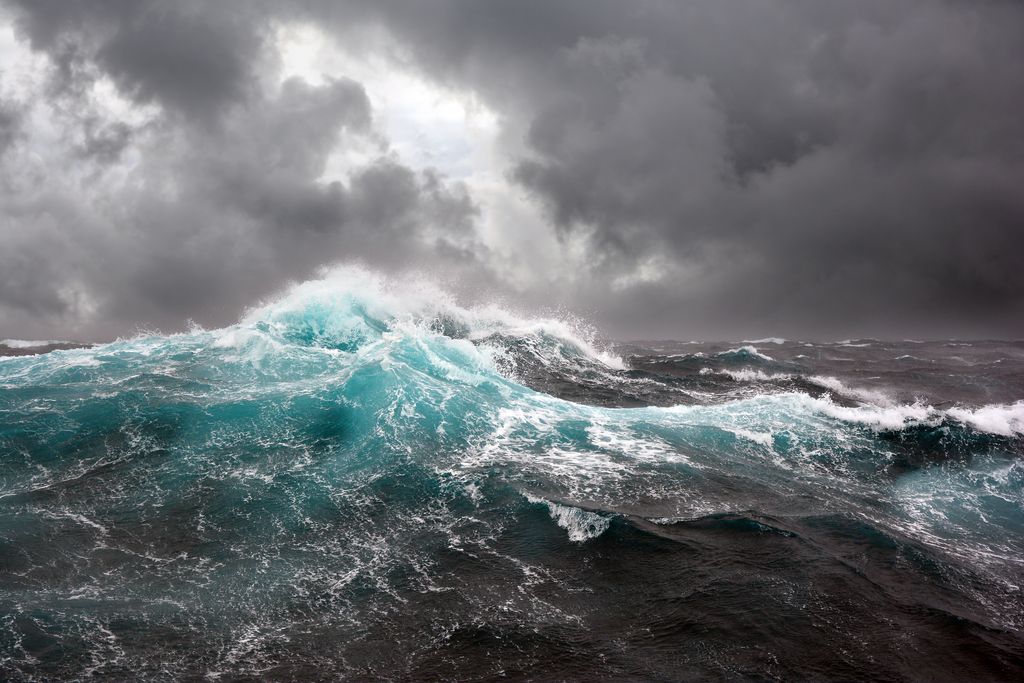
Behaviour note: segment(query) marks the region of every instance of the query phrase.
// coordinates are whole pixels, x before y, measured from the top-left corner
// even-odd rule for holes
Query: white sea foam
[[[885,406],[892,405],[892,400],[888,395],[881,391],[873,389],[850,387],[834,377],[828,376],[810,376],[807,380],[821,387],[829,390],[839,395],[859,401]]]
[[[736,381],[742,382],[763,381],[776,381],[793,379],[794,375],[785,373],[769,373],[759,370],[747,368],[737,370],[721,369],[703,368],[699,371],[701,375],[708,375],[715,374],[727,376]]]
[[[974,409],[955,407],[947,410],[946,414],[953,418],[978,430],[997,435],[1011,437],[1015,435],[1024,435],[1024,400],[1011,404],[993,404]]]
[[[726,429],[739,437],[752,441],[768,448],[774,447],[773,437],[771,433],[759,432],[752,431],[740,428],[733,427],[733,428]]]
[[[69,357],[66,362],[66,366],[71,367],[99,367],[103,363],[93,355],[89,354]]]
[[[550,516],[558,526],[566,530],[571,541],[581,543],[599,536],[610,526],[610,518],[593,512],[586,511],[576,507],[555,503],[542,498],[528,494],[523,494],[528,501],[535,504],[545,504],[548,508]]]
[[[762,339],[750,340],[744,340],[744,344],[764,344],[769,343],[779,345],[785,344],[787,341],[786,339],[778,337],[767,337]]]
[[[850,407],[837,405],[828,398],[812,399],[816,411],[847,422],[863,424],[877,430],[886,431],[900,430],[910,426],[925,424],[936,425],[941,422],[942,413],[931,406],[920,404],[910,404],[883,406],[869,405]]]
[[[32,340],[10,339],[2,339],[0,342],[3,345],[13,349],[22,349],[40,347],[57,344],[67,344],[74,343],[63,340]]]
[[[594,420],[586,429],[589,440],[597,448],[637,460],[660,462],[686,462],[692,466],[699,467],[676,448],[662,439],[648,435],[641,436],[630,430],[625,430],[620,423]]]
[[[696,352],[691,354],[673,354],[666,356],[666,358],[673,359],[701,358],[706,357],[706,355],[702,352]]]
[[[687,424],[706,424],[730,431],[739,436],[750,437],[737,430],[759,434],[779,428],[789,429],[801,421],[816,415],[865,426],[877,431],[896,431],[917,426],[938,426],[946,422],[956,422],[978,431],[1006,437],[1024,436],[1024,400],[1009,404],[992,404],[974,408],[956,407],[943,410],[924,403],[898,404],[891,402],[885,404],[867,403],[855,406],[845,406],[835,403],[830,396],[814,397],[802,392],[787,392],[753,397],[711,406],[682,405],[666,408],[648,410],[663,411],[685,419]]]
[[[897,430],[920,425],[936,426],[947,420],[958,422],[979,431],[1000,436],[1012,437],[1024,435],[1024,401],[1008,404],[991,404],[975,408],[955,407],[944,410],[923,403],[876,405],[865,405],[850,407],[837,405],[827,397],[815,399],[807,397],[813,410],[848,422],[859,423],[881,430]]]
[[[772,361],[775,359],[761,352],[755,347],[751,345],[745,345],[740,347],[731,349],[717,353],[716,356],[720,356],[733,355],[745,353],[759,358],[763,360]]]
[[[614,369],[626,369],[623,359],[600,346],[595,331],[579,320],[523,316],[493,303],[465,308],[457,304],[451,294],[426,278],[414,277],[393,281],[358,266],[342,266],[323,271],[320,278],[295,285],[278,297],[248,311],[238,327],[251,328],[261,324],[273,330],[287,327],[299,315],[308,315],[308,324],[317,335],[342,343],[358,343],[362,338],[378,336],[377,323],[392,327],[402,324],[428,332],[437,320],[449,321],[471,340],[479,341],[495,334],[515,336],[540,336],[555,340],[592,360]],[[221,334],[222,343],[231,345],[236,333],[227,328]]]
[[[884,392],[873,389],[850,387],[834,377],[828,376],[810,376],[805,379],[810,382],[841,396],[862,402],[885,406],[892,405],[892,399]],[[704,368],[700,370],[700,375],[709,375],[713,374],[727,376],[738,382],[773,381],[792,380],[800,376],[787,373],[771,373],[756,369],[746,368],[737,370]]]

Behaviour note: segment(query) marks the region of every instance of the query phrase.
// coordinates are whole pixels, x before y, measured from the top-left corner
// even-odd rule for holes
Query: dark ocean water
[[[341,271],[250,312],[236,327],[169,336],[144,336],[97,347],[0,358],[0,678],[119,680],[1021,680],[1024,671],[1024,342],[877,341],[596,344],[567,323],[519,318],[497,309],[462,310],[428,287],[392,288],[359,271]]]

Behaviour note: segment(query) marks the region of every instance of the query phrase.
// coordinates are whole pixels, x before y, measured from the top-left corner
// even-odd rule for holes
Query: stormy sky
[[[145,329],[180,330],[191,320],[208,327],[235,321],[246,306],[333,263],[357,261],[387,273],[425,272],[467,298],[498,299],[527,310],[572,311],[617,338],[876,337],[1024,337],[1024,3],[998,0],[778,0],[740,1],[554,0],[280,1],[0,0],[0,337],[104,339]]]

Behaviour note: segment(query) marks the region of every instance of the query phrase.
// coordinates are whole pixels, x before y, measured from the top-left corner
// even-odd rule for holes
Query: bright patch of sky
[[[507,180],[508,150],[503,147],[502,120],[473,93],[448,89],[401,68],[399,59],[387,59],[388,50],[361,50],[359,55],[347,51],[319,28],[305,24],[280,25],[276,32],[280,82],[297,76],[316,86],[331,78],[348,77],[362,84],[372,105],[374,124],[388,142],[388,148],[402,163],[416,169],[435,168],[449,178],[464,182],[481,210],[477,233],[491,251],[491,265],[513,289],[533,283],[538,273],[563,273],[567,253],[541,214],[540,207]],[[326,181],[345,179],[348,170],[372,160],[382,152],[378,147],[354,145],[348,140],[331,155],[322,179]]]
[[[363,85],[371,102],[375,124],[390,144],[390,148],[404,163],[416,168],[436,168],[450,178],[467,181],[488,174],[497,163],[495,146],[499,132],[499,118],[472,94],[445,89],[422,79],[375,54],[361,57],[347,53],[330,37],[316,27],[304,24],[290,24],[277,28],[276,39],[281,68],[279,75],[281,80],[297,76],[316,86],[329,78],[348,77]],[[325,177],[342,176],[350,156],[342,156],[329,163]]]

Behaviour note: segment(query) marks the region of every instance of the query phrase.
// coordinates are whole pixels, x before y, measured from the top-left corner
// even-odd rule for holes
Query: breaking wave
[[[959,614],[981,628],[1015,632],[1024,627],[1018,580],[1024,568],[1024,467],[1020,458],[1024,402],[936,407],[850,387],[834,378],[770,368],[697,369],[668,356],[647,365],[674,371],[663,375],[624,358],[580,324],[517,315],[497,307],[463,307],[431,283],[397,283],[359,269],[340,269],[249,311],[236,326],[167,336],[146,335],[89,348],[7,359],[0,367],[0,442],[6,455],[0,485],[0,539],[7,559],[0,583],[7,619],[0,622],[5,672],[31,677],[73,676],[89,667],[109,677],[210,676],[229,670],[252,676],[302,672],[301,662],[318,661],[337,675],[381,674],[396,665],[410,678],[473,673],[443,667],[422,653],[458,646],[457,640],[423,641],[430,633],[457,633],[466,623],[502,631],[525,623],[582,635],[607,606],[600,570],[616,552],[649,569],[652,592],[671,585],[662,541],[716,549],[717,562],[741,562],[714,534],[763,534],[809,541],[796,552],[831,549],[812,560],[831,567],[864,548],[915,557],[928,577],[908,604],[945,604],[951,592]],[[686,362],[781,363],[747,345],[687,358]],[[779,383],[745,396],[709,393],[716,374],[741,383]],[[639,644],[644,675],[669,675],[672,667]],[[374,642],[397,643],[391,651],[374,651]]]

